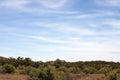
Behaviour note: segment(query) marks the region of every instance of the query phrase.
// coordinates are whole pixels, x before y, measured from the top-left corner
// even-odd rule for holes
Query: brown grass
[[[104,74],[91,74],[87,75],[79,79],[80,80],[103,80],[104,76],[105,78]]]
[[[72,74],[71,76],[70,74],[70,80],[104,80],[105,75],[103,74],[91,74],[79,75],[81,74],[76,75]]]
[[[28,80],[28,76],[27,75],[23,75],[13,74],[0,74],[0,80]]]

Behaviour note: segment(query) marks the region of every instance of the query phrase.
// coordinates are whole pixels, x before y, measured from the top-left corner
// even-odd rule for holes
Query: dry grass
[[[79,79],[80,80],[103,80],[104,76],[105,78],[104,74],[91,74],[87,75]]]
[[[104,74],[92,74],[80,75],[79,74],[77,75],[72,74],[71,76],[70,74],[70,79],[73,80],[104,80],[104,76],[105,78]]]
[[[72,75],[70,76],[70,80],[104,80],[105,75],[103,74],[91,74],[85,75],[81,75],[77,74],[79,75]],[[29,80],[29,77],[26,75],[12,74],[0,74],[0,80]],[[120,76],[120,75],[118,76],[119,78]],[[120,80],[120,78],[118,79],[119,80]]]
[[[27,75],[23,75],[13,74],[0,74],[0,80],[28,80],[28,76]]]

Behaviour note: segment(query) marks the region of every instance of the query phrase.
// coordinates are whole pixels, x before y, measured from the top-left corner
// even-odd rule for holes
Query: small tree
[[[14,73],[15,71],[15,67],[13,65],[9,64],[5,64],[4,66],[3,64],[3,71],[6,73]]]

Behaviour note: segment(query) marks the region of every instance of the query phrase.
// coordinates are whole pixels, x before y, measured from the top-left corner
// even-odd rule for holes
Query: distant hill
[[[5,63],[8,59],[8,58],[0,56],[0,64]]]
[[[0,60],[6,60],[8,58],[1,56],[0,55]]]

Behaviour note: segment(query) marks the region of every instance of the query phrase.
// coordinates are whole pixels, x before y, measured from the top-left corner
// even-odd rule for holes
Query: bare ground
[[[23,75],[13,74],[0,74],[0,80],[28,80],[28,76],[27,75]]]

